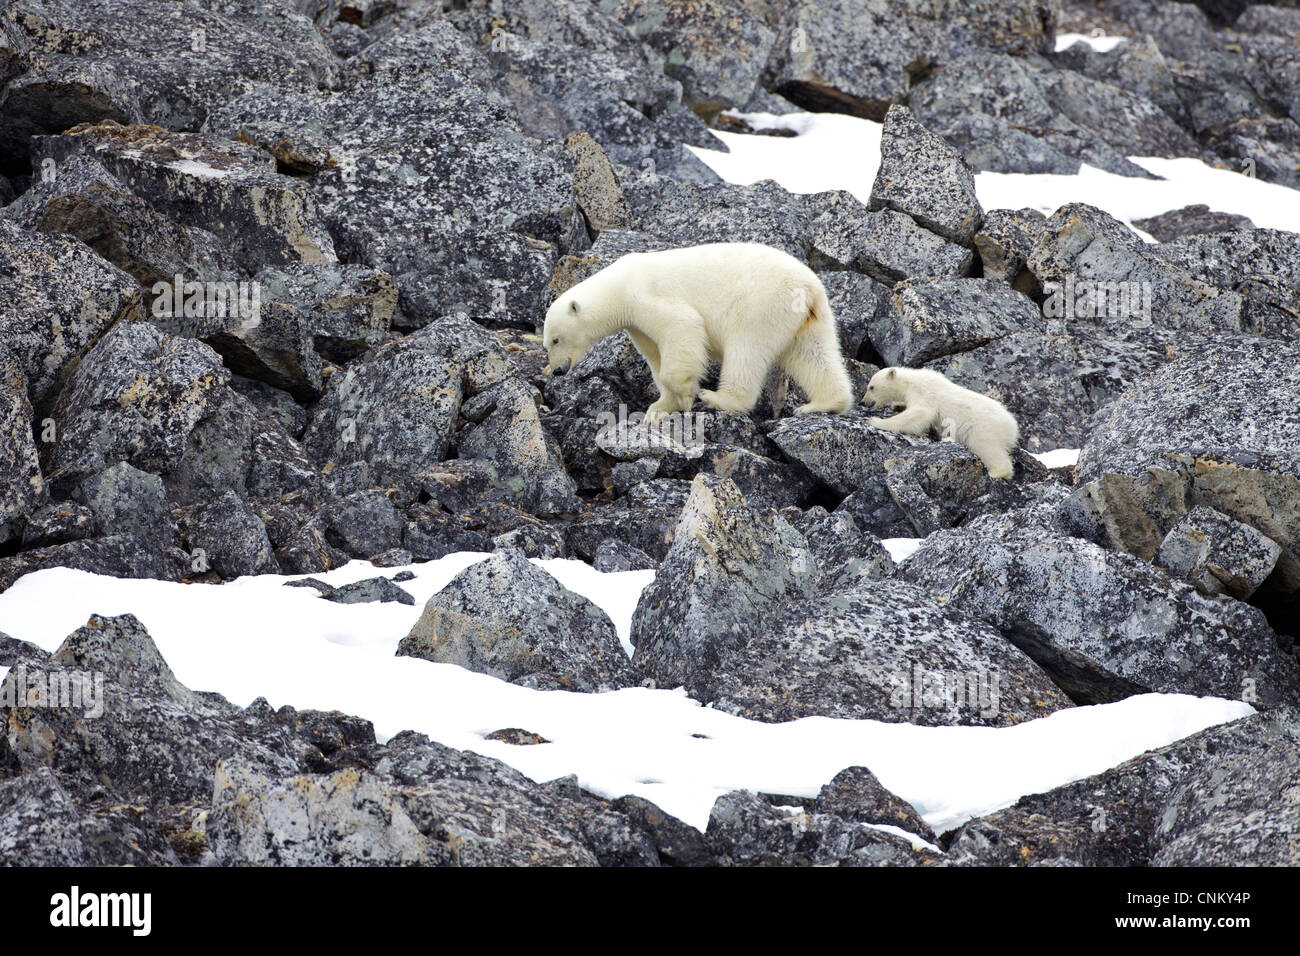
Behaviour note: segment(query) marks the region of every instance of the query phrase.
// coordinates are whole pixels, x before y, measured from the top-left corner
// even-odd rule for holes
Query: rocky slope
[[[1152,221],[1153,246],[1099,209],[1070,203],[1049,216],[979,206],[973,171],[1074,173],[1082,163],[1144,178],[1129,155],[1187,156],[1300,188],[1300,11],[1287,7],[1125,1],[1116,3],[743,0],[455,0],[0,0],[0,591],[31,570],[63,565],[117,576],[217,582],[249,573],[318,573],[358,558],[391,567],[471,549],[497,553],[437,594],[399,651],[549,690],[684,685],[698,701],[761,721],[813,715],[1001,727],[1071,707],[1153,690],[1246,699],[1260,712],[937,836],[864,768],[848,768],[812,802],[738,792],[720,800],[704,835],[636,797],[604,802],[564,780],[538,786],[502,764],[406,733],[380,745],[363,719],[231,703],[178,683],[136,619],[92,618],[53,655],[1,636],[0,854],[5,863],[863,864],[890,865],[1295,863],[1300,685],[1300,236],[1192,207]],[[605,341],[563,378],[545,379],[536,326],[551,298],[624,253],[719,240],[763,241],[805,260],[824,277],[858,389],[880,364],[927,366],[1002,400],[1019,416],[1025,451],[1081,447],[1079,468],[1049,471],[1022,450],[1013,482],[992,482],[964,447],[873,430],[864,411],[793,418],[797,389],[775,379],[750,417],[701,412],[668,435],[625,421],[655,398],[647,368],[625,336]],[[791,111],[798,106],[883,120],[882,163],[870,200],[723,184],[683,144],[711,146],[728,109]],[[658,568],[634,619],[630,662],[602,612],[523,559],[575,557],[605,569]],[[107,711],[97,718],[14,698],[20,675],[103,674]],[[899,700],[893,674],[914,667],[955,680],[996,672],[996,695],[978,702]],[[1060,31],[1128,36],[1110,52],[1054,47]],[[321,595],[332,600],[401,600],[387,581]],[[926,537],[917,554],[895,567],[880,538]],[[884,823],[926,837],[930,849],[878,828]]]

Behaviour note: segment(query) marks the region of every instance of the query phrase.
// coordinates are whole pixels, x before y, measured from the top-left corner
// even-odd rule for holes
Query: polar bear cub
[[[984,463],[991,479],[1012,478],[1013,468],[1010,453],[1019,439],[1018,424],[1013,415],[998,401],[960,386],[934,370],[891,367],[878,372],[872,377],[864,398],[877,407],[896,403],[905,405],[905,410],[888,419],[873,417],[868,422],[878,428],[911,435],[925,435],[933,428],[941,428],[941,439],[961,442]]]
[[[655,252],[629,254],[563,293],[547,310],[542,338],[548,354],[547,374],[563,374],[597,342],[624,329],[649,366],[661,395],[645,413],[651,424],[672,413],[689,411],[697,394],[706,405],[722,411],[747,413],[756,403],[771,365],[779,363],[809,397],[797,413],[844,412],[853,402],[852,386],[841,355],[835,321],[823,284],[807,266],[778,249],[754,243],[719,243]],[[698,389],[710,359],[722,363],[717,390]]]

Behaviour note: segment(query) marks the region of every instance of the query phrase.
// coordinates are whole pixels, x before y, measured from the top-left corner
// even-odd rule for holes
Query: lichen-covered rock
[[[335,263],[334,246],[307,187],[296,180],[276,174],[272,157],[249,145],[201,134],[170,132],[156,126],[122,126],[108,120],[97,125],[81,124],[58,136],[39,137],[34,143],[34,162],[52,161],[55,167],[76,157],[89,157],[113,174],[128,190],[170,218],[217,233],[243,269],[255,273],[261,266],[301,261]]]
[[[381,489],[372,488],[352,492],[331,503],[324,518],[325,536],[327,542],[347,555],[367,559],[398,547],[402,544],[404,525],[401,515],[392,501]]]
[[[460,431],[457,438],[458,457],[493,469],[497,486],[509,492],[509,499],[529,512],[540,515],[571,513],[581,509],[574,483],[565,470],[559,446],[542,423],[538,408],[539,397],[533,388],[514,377],[495,384],[463,403],[460,412],[471,424]]]
[[[550,690],[598,691],[636,685],[641,682],[629,664],[611,621],[594,603],[568,590],[517,551],[505,550],[464,570],[427,602],[423,614],[398,647],[397,655],[418,657],[441,663],[451,663],[524,686]]]
[[[861,583],[887,577],[893,572],[894,564],[888,553],[875,535],[858,527],[852,514],[846,511],[829,512],[816,505],[791,521],[792,526],[806,539],[819,575],[817,589],[820,594],[849,589]]]
[[[1030,2],[999,3],[984,1],[958,6],[918,5],[902,0],[880,0],[867,6],[847,0],[801,0],[769,6],[769,22],[777,34],[763,85],[805,109],[850,113],[881,121],[890,103],[905,102],[918,64],[943,62],[961,54],[992,51],[1048,53],[1050,32],[1040,6]]]
[[[980,256],[984,276],[998,278],[1010,284],[1018,291],[1029,293],[1034,287],[1032,273],[1026,273],[1025,266],[1042,233],[1046,218],[1041,212],[1031,209],[1012,210],[996,209],[986,213],[980,228],[973,237],[973,242]]]
[[[46,767],[39,767],[0,782],[0,861],[1,865],[19,867],[54,866],[153,866],[176,865],[180,862],[159,829],[156,820],[147,808],[126,805],[90,813],[60,783],[56,775]]]
[[[682,84],[683,101],[705,117],[728,107],[744,106],[753,92],[773,44],[774,35],[761,20],[742,5],[721,0],[670,0],[661,3],[642,0],[606,0],[600,5],[652,49],[664,57],[664,72]]]
[[[892,825],[921,837],[931,843],[937,842],[937,837],[920,816],[914,807],[883,787],[873,773],[865,766],[848,767],[839,773],[821,789],[813,805],[813,810],[865,823]]]
[[[692,667],[685,682],[688,693],[718,709],[753,719],[781,722],[813,715],[926,725],[1009,726],[1072,706],[1069,700],[1030,659],[990,626],[941,607],[921,588],[898,581],[875,581],[808,601],[792,602],[745,637],[719,651],[716,667],[703,662]]]
[[[26,379],[20,360],[7,346],[0,344],[0,545],[14,536],[20,519],[24,519],[43,503],[48,494],[40,467],[36,446],[33,437],[32,409],[28,396]]]
[[[408,605],[415,605],[415,600],[406,590],[389,578],[380,576],[366,579],[336,588],[323,595],[325,599],[337,603],[348,604],[382,602],[393,602]]]
[[[111,266],[77,240],[63,236],[31,233],[0,217],[0,300],[6,304],[0,312],[0,339],[20,363],[31,403],[37,415],[45,415],[67,378],[104,333],[120,321],[138,318],[141,313],[141,292],[131,277]]]
[[[1282,548],[1259,531],[1203,505],[1191,509],[1165,537],[1156,556],[1156,562],[1171,574],[1192,582],[1202,594],[1225,594],[1246,601],[1272,572]]]
[[[57,487],[73,487],[86,477],[121,461],[162,477],[174,504],[191,504],[229,488],[242,492],[249,467],[256,414],[251,404],[225,386],[231,377],[214,351],[197,340],[166,334],[145,321],[122,322],[105,335],[69,378],[53,410],[55,440],[41,451],[46,474]]]
[[[597,865],[598,859],[585,842],[576,822],[562,813],[559,802],[516,771],[494,760],[448,748],[406,731],[382,748],[372,768],[347,768],[327,774],[297,775],[271,773],[236,757],[218,764],[207,831],[216,859],[226,865],[437,865],[442,866]]]
[[[191,508],[182,520],[181,527],[189,553],[194,560],[201,551],[204,564],[226,580],[246,575],[280,572],[263,521],[232,491],[228,490],[211,502]]]
[[[711,812],[707,833],[709,843],[722,865],[741,866],[914,866],[931,864],[941,860],[940,855],[920,847],[904,837],[884,830],[878,826],[826,813],[776,806],[760,795],[747,791],[734,791],[718,798]]]
[[[398,31],[366,47],[348,63],[341,91],[287,96],[269,87],[256,88],[226,104],[207,124],[211,132],[232,137],[248,122],[276,122],[293,138],[328,134],[330,161],[310,181],[310,192],[331,232],[342,260],[385,271],[397,284],[400,310],[393,320],[400,329],[418,328],[457,312],[488,326],[531,328],[544,309],[541,298],[555,265],[558,243],[571,227],[574,209],[571,182],[559,150],[545,150],[525,136],[516,107],[496,90],[499,81],[471,40],[439,15],[409,31]]]
[[[1014,332],[1044,328],[1044,318],[1032,300],[993,278],[928,278],[907,280],[894,285],[888,308],[878,309],[869,325],[871,341],[887,365],[917,367],[941,357],[974,349]]]
[[[29,230],[72,235],[86,243],[108,262],[132,276],[147,291],[159,282],[173,283],[178,274],[191,281],[236,282],[243,276],[237,264],[215,234],[197,226],[168,219],[135,194],[88,153],[74,153],[59,164],[52,159],[25,194],[4,209],[3,215]]]
[[[949,862],[961,866],[1025,866],[1062,858],[1084,866],[1149,866],[1165,841],[1184,833],[1167,825],[1166,811],[1173,797],[1203,781],[1218,780],[1233,788],[1243,769],[1267,775],[1271,765],[1286,774],[1285,766],[1267,762],[1300,742],[1300,727],[1293,706],[1215,726],[1134,758],[1100,774],[1042,793],[1024,796],[1012,806],[965,823],[948,842]],[[1223,844],[1207,841],[1201,848],[1208,854],[1224,854],[1215,862],[1235,864],[1266,863],[1248,844],[1228,859]],[[1237,770],[1230,774],[1206,773],[1216,760],[1235,759]],[[1275,803],[1272,813],[1287,811],[1285,803]]]
[[[867,274],[878,281],[891,284],[909,277],[968,275],[974,259],[970,249],[949,241],[917,224],[911,217],[891,209],[883,209],[848,223],[837,213],[825,214],[819,222],[812,243],[812,263],[816,269],[850,269]]]
[[[1242,329],[1247,332],[1293,341],[1300,333],[1300,235],[1282,230],[1239,228],[1181,237],[1155,247],[1158,256],[1196,279],[1239,294],[1243,297]]]
[[[593,566],[597,571],[608,572],[655,569],[659,564],[643,551],[625,542],[614,539],[606,539],[597,546],[592,562]]]
[[[664,686],[697,685],[695,675],[715,673],[728,648],[743,647],[776,609],[788,602],[812,596],[817,575],[805,540],[784,519],[750,508],[732,481],[696,476],[672,540],[654,581],[642,592],[630,626],[636,666]]]
[[[1077,173],[1081,162],[1121,175],[1151,178],[1149,174],[1126,156],[1198,156],[1195,140],[1146,96],[1064,69],[1053,69],[1022,57],[972,54],[947,60],[909,91],[908,104],[922,125],[951,143],[974,169],[1010,173]]]
[[[401,340],[384,345],[350,364],[343,374],[333,376],[304,435],[304,445],[314,459],[324,464],[368,461],[376,481],[418,487],[422,473],[447,455],[463,399],[508,376],[510,368],[495,339],[479,326],[463,318],[449,317]]]
[[[334,57],[310,22],[290,7],[262,0],[240,0],[215,6],[199,5],[180,11],[148,2],[111,0],[60,0],[56,3],[23,0],[7,5],[4,18],[13,56],[9,71],[0,67],[0,82],[9,81],[4,118],[0,123],[0,160],[7,166],[23,163],[32,134],[60,132],[79,123],[108,119],[123,123],[152,123],[174,129],[198,129],[211,110],[255,83],[272,80],[287,90],[306,90],[333,83],[337,74]]]
[[[954,243],[969,245],[983,218],[983,210],[976,195],[973,175],[963,159],[943,140],[923,127],[905,106],[890,106],[881,134],[881,161],[872,189],[869,208],[875,210],[889,208],[908,215],[919,225]]]
[[[1246,340],[1216,343],[1210,348],[1192,348],[1122,397],[1095,429],[1079,455],[1078,478],[1083,499],[1108,544],[1151,560],[1165,537],[1190,509],[1204,505],[1257,530],[1283,548],[1265,587],[1284,600],[1300,591],[1300,423],[1294,396],[1300,391],[1300,347],[1277,340]]]
[[[180,547],[180,539],[170,511],[168,498],[163,482],[158,476],[144,472],[125,462],[118,463],[87,478],[77,488],[76,497],[90,509],[94,516],[94,532],[101,535],[124,534],[135,536],[141,543],[160,549]]]
[[[397,289],[391,277],[381,271],[358,265],[318,263],[292,263],[262,269],[255,277],[263,304],[278,303],[290,306],[301,315],[315,350],[330,361],[344,363],[381,344],[388,333],[397,301]]]
[[[213,768],[220,757],[238,755],[266,771],[289,773],[299,767],[304,751],[284,728],[259,724],[218,695],[193,692],[178,682],[141,623],[128,613],[119,617],[92,616],[86,625],[74,632],[41,667],[9,672],[6,682],[25,682],[29,698],[8,710],[6,732],[9,751],[26,772],[46,766],[55,772],[64,786],[77,793],[111,791],[117,799],[156,808],[164,805],[207,800],[211,796]],[[58,700],[33,698],[29,689],[43,685],[77,690],[78,697]]]
[[[1300,687],[1300,671],[1288,642],[1274,633],[1260,611],[1243,603],[1202,597],[1191,585],[1177,581],[1145,561],[1054,531],[1021,510],[982,516],[962,528],[935,533],[900,567],[899,576],[926,589],[948,607],[991,623],[1042,666],[1077,703],[1099,703],[1149,691],[1222,696],[1270,708],[1294,699]]]
[[[1255,227],[1248,217],[1212,210],[1206,204],[1193,204],[1176,210],[1172,210],[1149,218],[1132,220],[1135,226],[1163,243],[1189,236],[1195,236],[1221,232],[1248,231]]]
[[[1218,754],[1188,776],[1178,791],[1171,796],[1154,832],[1155,853],[1151,863],[1156,866],[1296,866],[1300,859],[1300,801],[1296,798],[1300,782],[1300,740],[1281,740],[1258,752]]]

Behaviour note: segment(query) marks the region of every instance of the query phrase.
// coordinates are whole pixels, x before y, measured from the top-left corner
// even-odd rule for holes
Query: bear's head
[[[902,377],[896,367],[890,367],[877,372],[870,380],[863,400],[869,402],[874,408],[899,402],[904,399]]]
[[[593,334],[589,320],[590,316],[585,314],[581,298],[582,282],[560,296],[549,308],[543,325],[543,340],[548,356],[548,364],[544,374],[562,375],[578,362],[602,336]]]

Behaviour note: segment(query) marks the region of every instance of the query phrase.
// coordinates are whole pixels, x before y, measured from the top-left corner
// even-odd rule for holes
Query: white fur
[[[705,404],[722,411],[747,412],[755,406],[770,367],[778,362],[809,397],[797,412],[844,412],[853,402],[852,388],[840,351],[834,318],[822,283],[808,267],[780,250],[753,243],[720,243],[658,252],[629,254],[562,294],[548,310],[542,334],[550,362],[546,372],[576,364],[596,342],[625,328],[653,372],[661,396],[646,411],[649,422],[671,413],[690,411],[697,393]],[[722,363],[718,389],[698,390],[709,360]]]
[[[1013,415],[997,400],[962,387],[933,370],[894,367],[881,370],[873,376],[864,399],[875,406],[902,403],[906,409],[889,419],[870,417],[869,423],[881,429],[912,435],[926,435],[933,428],[941,429],[942,440],[960,442],[973,452],[985,465],[991,478],[1003,479],[1012,477],[1014,469],[1009,454],[1019,439],[1018,425]]]

